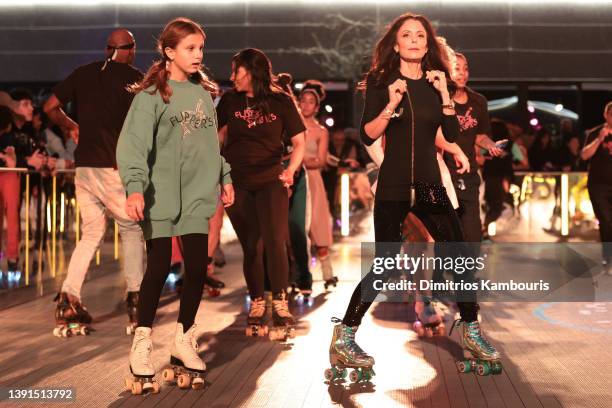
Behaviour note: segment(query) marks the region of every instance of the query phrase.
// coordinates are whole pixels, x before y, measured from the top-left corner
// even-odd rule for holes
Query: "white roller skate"
[[[125,383],[127,391],[131,391],[132,395],[138,395],[149,392],[154,393],[158,393],[160,388],[159,384],[154,379],[155,369],[151,360],[152,345],[151,334],[151,328],[145,327],[137,327],[134,333],[134,337],[129,359],[132,378],[126,378]]]
[[[170,363],[173,368],[168,368],[163,371],[163,378],[165,382],[170,383],[176,382],[180,389],[185,389],[190,387],[195,390],[203,388],[204,384],[204,377],[206,366],[198,354],[198,345],[195,338],[197,325],[193,324],[187,332],[183,334],[183,324],[177,323],[175,338],[171,353]]]

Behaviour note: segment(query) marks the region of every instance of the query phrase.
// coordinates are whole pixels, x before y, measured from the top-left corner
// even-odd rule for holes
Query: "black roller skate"
[[[272,304],[273,308],[272,309],[273,327],[270,331],[269,336],[270,340],[285,341],[295,337],[295,320],[292,314],[290,313],[288,304],[287,295],[285,292],[281,292],[273,296]]]
[[[205,288],[209,297],[217,297],[221,295],[220,289],[221,289],[225,287],[225,283],[212,277],[207,275],[205,278]]]
[[[126,300],[126,306],[129,322],[126,328],[126,335],[130,335],[134,334],[137,326],[137,315],[138,309],[137,309],[139,297],[139,292],[133,291],[127,293]]]
[[[327,289],[332,286],[335,287],[337,286],[338,278],[339,277],[334,276],[333,277],[324,281],[324,286],[325,290],[329,290]]]
[[[57,303],[55,313],[56,326],[53,331],[53,334],[58,337],[69,337],[73,335],[88,335],[91,329],[89,325],[92,321],[91,316],[85,308],[76,297],[72,296],[65,292],[59,292],[53,300]]]
[[[251,337],[259,336],[260,337],[268,335],[269,330],[266,324],[266,301],[264,297],[258,297],[251,300],[247,320],[247,326],[245,334]]]

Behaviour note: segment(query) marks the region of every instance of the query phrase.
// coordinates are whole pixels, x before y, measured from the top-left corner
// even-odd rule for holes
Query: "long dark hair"
[[[423,58],[421,64],[423,72],[431,70],[436,70],[443,71],[446,75],[449,90],[452,94],[456,89],[456,84],[451,80],[450,70],[443,53],[444,52],[436,38],[436,34],[435,30],[430,22],[425,16],[416,14],[406,13],[396,18],[388,27],[385,33],[376,45],[373,54],[371,66],[363,81],[359,83],[358,89],[364,90],[368,80],[373,79],[376,85],[381,85],[386,84],[392,74],[400,70],[400,58],[399,53],[395,52],[394,47],[397,42],[397,34],[402,25],[408,20],[412,19],[421,22],[426,31],[428,51]]]
[[[155,88],[151,91],[147,91],[153,94],[158,90],[165,103],[169,103],[172,92],[172,88],[168,85],[169,71],[165,68],[170,61],[164,50],[168,47],[174,49],[182,39],[192,34],[200,34],[205,40],[206,36],[201,26],[188,18],[180,17],[169,22],[164,28],[157,41],[157,49],[162,59],[154,62],[145,75],[142,81],[129,87],[130,90],[135,93],[145,90],[152,86]],[[190,80],[195,82],[201,84],[204,89],[210,92],[215,96],[218,92],[218,86],[212,81],[208,77],[203,71],[199,70],[190,76]]]
[[[253,107],[265,114],[270,113],[269,99],[276,98],[280,95],[290,97],[277,83],[272,71],[272,66],[271,62],[264,52],[258,49],[252,48],[247,48],[240,51],[232,57],[233,71],[237,71],[239,67],[243,67],[251,76],[251,81],[254,96]]]

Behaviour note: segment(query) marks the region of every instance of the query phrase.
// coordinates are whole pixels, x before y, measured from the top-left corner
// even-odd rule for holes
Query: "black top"
[[[27,168],[27,157],[31,156],[36,150],[45,150],[38,146],[37,140],[33,137],[33,129],[29,123],[21,129],[17,128],[13,123],[12,131],[2,135],[0,135],[0,151],[5,152],[6,148],[10,146],[14,147],[16,158],[16,167],[21,168]],[[6,167],[6,164],[4,160],[0,160],[0,167]]]
[[[79,67],[68,76],[65,80],[54,87],[53,92],[62,104],[73,103],[75,108],[76,120],[79,125],[79,142],[75,152],[76,167],[117,168],[115,156],[117,141],[125,119],[134,95],[126,90],[126,86],[139,81],[143,74],[131,65],[110,61],[105,69],[101,71],[104,62],[95,62]]]
[[[456,142],[460,147],[469,160],[470,166],[470,171],[469,175],[476,174],[478,169],[475,151],[476,136],[479,134],[491,135],[491,129],[486,98],[482,95],[466,87],[468,99],[465,104],[455,103],[455,107],[457,118],[459,122],[459,128],[460,132]],[[449,169],[452,178],[467,177],[468,173],[458,174],[455,161],[450,154],[445,154],[446,163]]]
[[[305,127],[292,99],[284,94],[279,94],[269,100],[269,112],[266,116],[261,112],[250,107],[254,99],[248,98],[248,108],[246,93],[231,91],[223,95],[217,107],[218,124],[219,130],[227,124],[228,128],[227,137],[223,150],[224,157],[231,166],[231,175],[233,183],[238,187],[247,188],[254,188],[278,179],[282,171],[283,141],[285,137],[289,139],[304,131]]]
[[[612,186],[612,135],[608,134],[607,136],[599,146],[597,150],[590,160],[588,174],[588,184],[605,185]],[[600,125],[587,134],[585,141],[585,146],[590,143],[598,137],[599,133],[604,125]]]
[[[446,139],[451,142],[455,141],[459,133],[458,121],[455,115],[443,115],[440,95],[425,78],[414,80],[401,76],[399,72],[390,77],[385,84],[378,85],[370,78],[367,83],[364,109],[360,129],[361,140],[368,146],[374,142],[365,132],[365,125],[377,117],[388,103],[388,85],[400,78],[407,80],[408,92],[403,98],[395,112],[402,112],[398,118],[391,118],[385,132],[385,157],[382,163],[378,177],[377,200],[390,201],[410,201],[410,181],[418,181],[441,184],[441,177],[436,156],[435,139],[438,128],[441,126]],[[414,108],[414,131],[416,136],[414,142],[414,178],[412,178],[412,118],[409,98]]]

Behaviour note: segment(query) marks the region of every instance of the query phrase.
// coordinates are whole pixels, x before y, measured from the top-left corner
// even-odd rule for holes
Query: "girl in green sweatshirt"
[[[229,174],[230,168],[220,154],[217,136],[217,121],[211,93],[216,93],[217,87],[200,71],[205,35],[199,24],[181,17],[168,23],[159,38],[157,45],[163,59],[151,67],[142,82],[132,87],[136,95],[126,118],[117,146],[117,161],[121,178],[127,192],[127,213],[132,219],[140,221],[147,244],[147,269],[141,286],[138,307],[138,323],[130,355],[130,368],[134,378],[128,380],[135,395],[149,389],[154,392],[160,388],[153,379],[155,372],[150,356],[152,348],[151,329],[161,293],[169,271],[172,236],[179,236],[183,243],[185,266],[185,277],[174,344],[171,353],[172,370],[164,370],[164,380],[171,380],[176,376],[180,386],[203,387],[204,362],[198,356],[194,321],[202,295],[207,259],[208,220],[215,212],[220,184],[222,202],[226,207],[232,204],[234,194]]]

